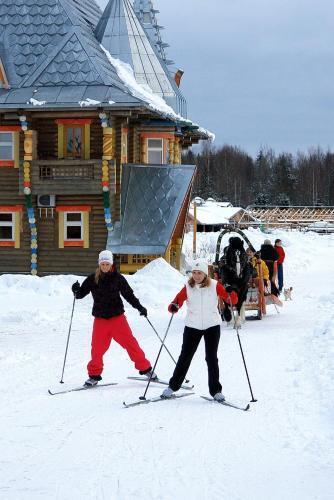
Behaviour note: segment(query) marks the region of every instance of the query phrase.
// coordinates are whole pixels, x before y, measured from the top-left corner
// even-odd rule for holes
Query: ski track
[[[187,498],[195,500],[330,500],[332,496],[334,434],[331,421],[333,413],[334,298],[330,282],[330,270],[321,267],[321,261],[333,252],[333,243],[330,239],[329,248],[322,247],[317,263],[308,262],[308,279],[294,266],[287,266],[287,277],[294,287],[292,302],[286,302],[278,315],[272,305],[263,321],[247,321],[240,333],[254,395],[258,400],[247,413],[208,403],[198,396],[208,394],[204,348],[201,344],[188,374],[197,394],[180,400],[155,403],[127,409],[121,403],[136,401],[145,389],[145,383],[127,380],[127,376],[136,373],[124,351],[113,342],[105,358],[104,382],[116,381],[119,385],[91,391],[52,396],[47,395],[47,389],[61,387],[59,383],[71,309],[70,298],[62,298],[51,315],[48,311],[55,299],[51,297],[32,317],[22,295],[8,297],[10,304],[0,327],[0,358],[3,368],[0,446],[5,451],[0,458],[0,498],[6,500],[133,500],[166,500]],[[237,403],[247,403],[250,397],[235,330],[223,326],[219,353],[221,377],[226,398]],[[89,358],[91,319],[90,314],[91,302],[87,300],[76,307],[65,375],[65,387],[81,385],[86,376],[85,367]],[[149,359],[154,360],[160,344],[151,328],[135,311],[127,310],[130,323]],[[168,315],[163,308],[174,293],[152,298],[158,305],[150,311],[150,318],[162,336],[168,323]],[[166,343],[176,358],[181,347],[184,310],[174,320]],[[174,365],[164,350],[157,370],[162,379],[169,379]],[[162,392],[163,386],[151,386],[148,396],[156,396]],[[14,315],[20,301],[24,307],[21,320]],[[306,289],[305,282],[312,282],[312,289]]]

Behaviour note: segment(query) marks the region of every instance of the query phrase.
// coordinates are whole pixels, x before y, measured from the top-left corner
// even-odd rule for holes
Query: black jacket
[[[119,272],[109,272],[102,275],[97,285],[95,281],[95,274],[91,274],[85,279],[76,295],[76,299],[81,299],[88,295],[91,291],[94,301],[92,315],[98,318],[102,318],[106,319],[124,314],[124,307],[120,294],[136,309],[140,312],[143,308],[139,301],[135,296],[133,291],[124,277]]]
[[[278,253],[272,245],[263,244],[261,247],[260,253],[262,260],[269,261],[277,261],[279,257],[279,255]]]

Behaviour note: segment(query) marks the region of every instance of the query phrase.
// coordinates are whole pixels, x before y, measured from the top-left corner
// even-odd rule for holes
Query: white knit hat
[[[264,242],[265,245],[271,245],[271,241],[269,239],[265,239]]]
[[[98,263],[100,264],[104,262],[109,262],[107,263],[113,264],[113,256],[112,252],[108,250],[104,250],[99,253]]]
[[[200,271],[207,275],[208,277],[208,265],[206,261],[199,259],[198,260],[194,260],[192,264],[191,271],[196,271],[194,270]]]

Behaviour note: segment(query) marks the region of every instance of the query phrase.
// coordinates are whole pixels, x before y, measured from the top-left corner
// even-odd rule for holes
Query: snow
[[[199,126],[195,123],[185,118],[178,114],[167,104],[163,98],[153,92],[151,88],[146,84],[140,84],[136,81],[133,69],[130,65],[117,58],[114,58],[106,48],[102,45],[100,45],[110,63],[116,71],[118,75],[133,96],[141,100],[143,100],[148,104],[150,108],[163,114],[175,120],[180,120],[190,125],[194,125],[202,133],[208,136],[209,140],[215,141],[215,135],[211,132]]]
[[[89,359],[92,318],[90,297],[76,302],[63,385],[59,385],[73,301],[70,287],[77,276],[51,276],[42,278],[18,275],[0,275],[0,357],[2,369],[0,488],[0,497],[6,500],[62,499],[99,500],[164,500],[189,498],[195,500],[328,500],[333,498],[333,483],[334,322],[333,263],[334,235],[277,231],[269,235],[250,229],[246,234],[257,249],[265,238],[281,238],[286,251],[285,286],[293,286],[292,301],[285,302],[279,315],[272,305],[263,321],[247,321],[240,334],[254,395],[258,400],[247,413],[209,403],[197,396],[208,394],[204,347],[201,342],[188,374],[195,387],[196,395],[176,401],[165,401],[128,409],[122,407],[122,401],[133,402],[144,392],[145,384],[125,378],[137,374],[127,354],[114,342],[105,357],[104,382],[116,381],[119,385],[88,391],[56,396],[48,395],[47,390],[80,385],[86,378],[86,364]],[[127,279],[149,312],[149,317],[160,335],[164,335],[170,317],[166,307],[187,279],[160,258]],[[219,350],[220,374],[224,392],[231,401],[242,403],[251,400],[235,330],[223,325]],[[148,357],[153,363],[161,344],[147,321],[128,305],[126,313],[134,333]],[[176,359],[181,349],[185,307],[174,318],[166,341],[169,349]],[[198,234],[198,254],[212,260],[218,233]],[[167,380],[173,372],[173,362],[163,350],[156,371]],[[186,236],[184,251],[187,259],[192,250],[191,234]],[[156,396],[162,392],[162,386],[152,385],[147,395]]]
[[[240,207],[233,207],[230,203],[222,202],[217,202],[211,198],[205,201],[200,198],[197,201],[201,200],[196,206],[196,218],[198,223],[207,225],[224,224],[229,224],[231,218],[241,211],[242,213],[246,212],[244,208]],[[193,219],[194,215],[194,205],[195,204],[191,203],[189,209],[189,214]]]
[[[85,98],[87,99],[83,101],[79,101],[79,105],[82,107],[92,106],[96,106],[100,104],[101,104],[101,102],[90,98]]]
[[[46,101],[40,101],[33,98],[30,98],[28,102],[27,103],[27,104],[31,104],[35,106],[41,106],[46,104]]]

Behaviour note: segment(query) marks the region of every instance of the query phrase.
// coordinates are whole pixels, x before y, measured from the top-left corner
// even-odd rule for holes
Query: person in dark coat
[[[136,339],[133,335],[124,313],[124,307],[121,296],[125,298],[142,316],[147,317],[147,310],[141,304],[126,280],[121,274],[116,271],[113,265],[113,253],[107,250],[100,252],[98,261],[99,265],[95,273],[88,276],[83,282],[81,286],[78,281],[72,285],[72,291],[76,299],[81,299],[91,293],[94,301],[91,315],[95,316],[92,335],[91,359],[87,366],[89,378],[84,385],[88,387],[94,386],[102,379],[101,375],[103,370],[103,356],[109,348],[112,338],[127,351],[130,358],[134,363],[140,374],[152,379],[157,378],[156,374],[152,371],[151,364],[146,358]]]
[[[273,295],[277,296],[279,295],[279,291],[276,285],[275,280],[275,262],[277,262],[279,258],[279,255],[277,251],[274,247],[269,239],[265,239],[263,244],[261,245],[260,256],[261,254],[261,259],[265,261],[269,270],[269,277],[271,284],[271,291]]]

